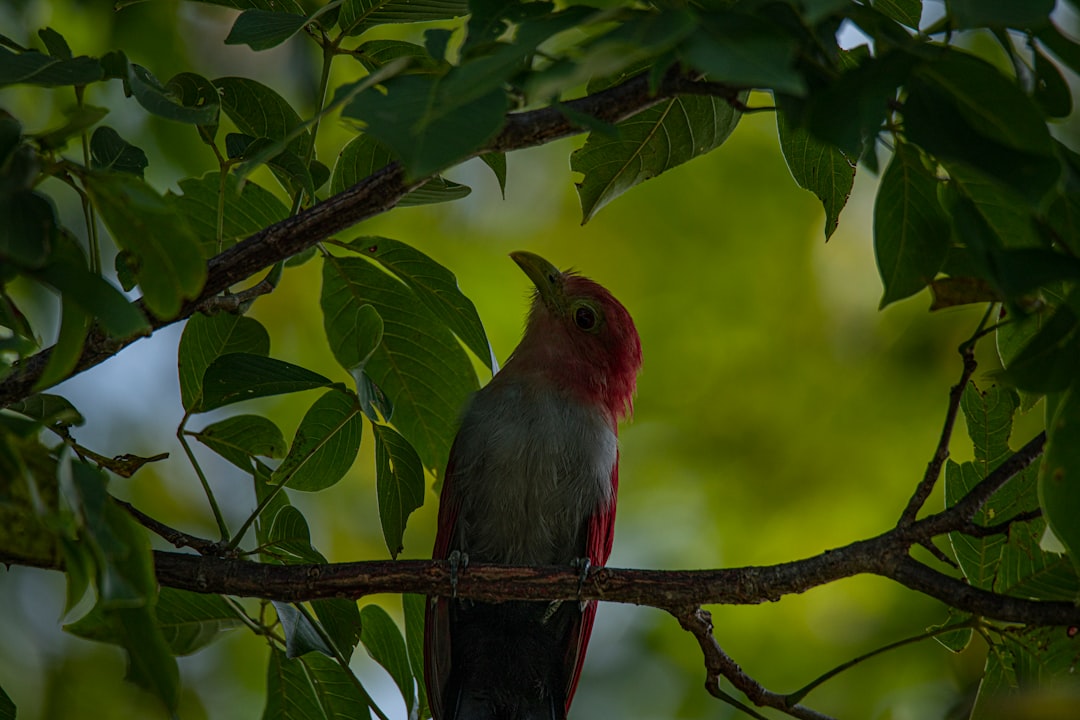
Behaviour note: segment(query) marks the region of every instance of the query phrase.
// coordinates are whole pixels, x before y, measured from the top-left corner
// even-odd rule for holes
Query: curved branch
[[[139,300],[135,304],[149,320],[151,333],[190,316],[210,299],[261,270],[282,261],[351,226],[394,208],[402,197],[425,182],[428,178],[408,179],[401,165],[393,163],[325,201],[252,235],[209,261],[207,280],[199,296],[183,304],[176,317],[165,319],[153,317]],[[680,93],[711,94],[726,98],[737,96],[737,89],[717,83],[702,84],[685,75],[669,72],[654,93],[650,92],[648,76],[642,75],[598,93],[563,103],[567,107],[608,123],[618,122]],[[484,153],[518,150],[543,144],[586,131],[555,107],[509,114],[502,130],[487,146],[462,159],[466,160]],[[53,351],[51,347],[21,361],[10,375],[0,382],[0,408],[31,395]],[[116,340],[95,329],[88,336],[72,374],[78,374],[110,358],[142,336]]]

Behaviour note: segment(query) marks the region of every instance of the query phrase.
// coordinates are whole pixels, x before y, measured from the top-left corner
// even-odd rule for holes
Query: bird
[[[530,566],[577,566],[584,581],[589,566],[603,566],[611,554],[618,487],[618,423],[630,415],[642,358],[640,339],[630,313],[606,288],[576,272],[561,270],[537,254],[520,251],[509,254],[535,286],[523,336],[501,370],[467,402],[443,477],[433,560],[449,560],[455,587],[458,570],[469,562]],[[565,720],[576,689],[596,612],[596,602],[521,601],[491,603],[432,596],[425,609],[425,681],[433,720]]]

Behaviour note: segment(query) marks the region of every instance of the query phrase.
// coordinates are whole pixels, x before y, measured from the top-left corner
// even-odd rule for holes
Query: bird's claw
[[[581,557],[573,560],[571,564],[576,569],[580,570],[577,592],[577,599],[581,603],[581,597],[592,566],[590,558],[586,557]]]
[[[459,575],[459,571],[468,567],[468,555],[458,550],[452,550],[447,559],[449,566],[451,590],[451,598],[457,599],[457,590]]]

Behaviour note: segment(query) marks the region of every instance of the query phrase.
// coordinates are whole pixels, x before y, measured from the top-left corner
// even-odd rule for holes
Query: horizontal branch
[[[148,318],[152,332],[189,317],[213,297],[260,271],[301,252],[336,233],[394,208],[403,196],[423,183],[428,178],[408,179],[401,165],[394,163],[365,178],[350,188],[304,211],[260,231],[210,259],[206,283],[197,297],[184,303],[176,317],[163,319],[152,316],[140,300],[134,303]],[[650,92],[648,77],[642,75],[600,92],[563,103],[566,107],[608,123],[618,122],[680,93],[708,93],[728,98],[736,91],[715,82],[702,87],[691,78],[670,72],[654,93]],[[508,114],[501,132],[485,147],[476,151],[462,161],[487,152],[503,152],[538,146],[560,138],[585,132],[586,128],[574,123],[556,107]],[[47,348],[19,362],[11,374],[0,383],[0,408],[30,396],[47,363],[53,348]],[[95,329],[88,336],[71,375],[78,374],[105,361],[142,337],[114,339]]]

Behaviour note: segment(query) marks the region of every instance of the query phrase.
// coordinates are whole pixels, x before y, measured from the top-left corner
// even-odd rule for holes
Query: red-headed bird
[[[629,413],[641,363],[641,344],[630,314],[604,287],[573,272],[562,272],[534,253],[516,252],[510,255],[536,286],[524,335],[504,367],[471,399],[452,447],[441,493],[434,559],[462,558],[475,562],[536,566],[581,564],[604,565],[611,552],[618,480],[617,422]],[[565,720],[577,684],[596,611],[595,602],[524,602],[482,603],[462,599],[430,598],[426,611],[425,668],[429,702],[435,720]]]

